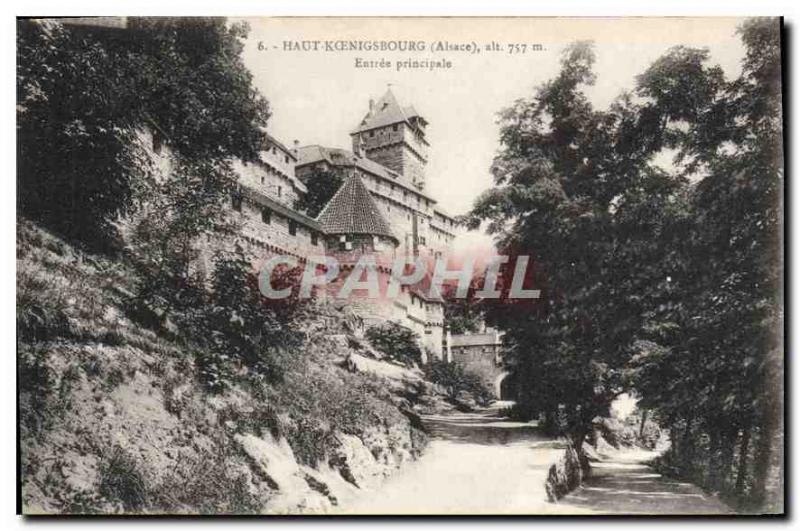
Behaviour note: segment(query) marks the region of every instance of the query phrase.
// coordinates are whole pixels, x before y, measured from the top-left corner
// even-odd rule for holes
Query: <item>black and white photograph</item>
[[[643,17],[49,16],[16,17],[15,195],[16,211],[16,418],[17,469],[17,513],[34,516],[582,516],[653,516],[778,516],[786,514],[785,183],[786,27],[781,16]]]

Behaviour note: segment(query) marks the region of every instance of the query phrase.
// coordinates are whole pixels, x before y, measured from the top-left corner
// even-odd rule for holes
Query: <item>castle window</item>
[[[393,124],[392,129],[393,131],[397,131],[398,130],[398,126],[397,124]]]
[[[370,137],[374,137],[375,133],[374,129],[373,131],[372,129],[370,132]]]
[[[261,216],[262,222],[266,224],[270,224],[271,222],[271,211],[267,208],[266,207],[261,209]]]
[[[295,236],[297,232],[297,225],[295,221],[291,220],[289,222],[289,234],[293,236]]]
[[[315,246],[318,245],[318,235],[316,232],[312,232],[311,235],[311,244]]]
[[[290,157],[286,156],[283,158],[285,159],[285,163],[288,164],[289,162],[289,158]]]
[[[263,176],[262,175],[260,179],[262,186],[265,182],[265,177]]]
[[[232,207],[235,211],[240,212],[241,212],[242,208],[242,198],[241,194],[237,192],[233,194],[231,199],[232,201]]]
[[[279,198],[282,197],[282,187],[279,185],[277,189]]]

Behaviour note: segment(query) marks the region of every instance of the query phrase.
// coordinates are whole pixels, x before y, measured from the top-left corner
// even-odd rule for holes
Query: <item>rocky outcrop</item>
[[[554,464],[550,467],[545,485],[548,501],[555,502],[562,497],[576,488],[581,484],[586,473],[579,454],[571,444],[565,450],[563,456]]]
[[[339,314],[320,310],[306,330],[310,339],[288,357],[280,380],[264,383],[234,372],[225,391],[212,393],[200,383],[193,348],[135,322],[128,315],[119,289],[129,272],[120,264],[98,256],[94,260],[31,224],[24,224],[18,239],[18,288],[23,327],[18,346],[21,488],[22,510],[27,514],[273,514],[324,513],[338,506],[342,500],[376,484],[419,455],[427,440],[414,411],[414,399],[427,389],[419,371],[388,362],[349,333]]]

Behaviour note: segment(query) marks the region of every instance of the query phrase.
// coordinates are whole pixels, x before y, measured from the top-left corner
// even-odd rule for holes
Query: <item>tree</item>
[[[711,488],[722,491],[754,510],[773,510],[780,506],[782,429],[781,422],[782,398],[782,267],[781,244],[783,168],[780,81],[780,25],[775,19],[753,19],[743,24],[739,31],[746,48],[741,77],[727,82],[711,69],[694,67],[697,88],[689,93],[709,95],[689,99],[696,103],[687,134],[676,137],[676,146],[690,167],[704,176],[691,191],[690,203],[692,223],[687,232],[689,245],[685,256],[688,274],[680,287],[686,295],[671,308],[653,312],[656,321],[672,321],[676,326],[671,334],[656,339],[662,346],[643,348],[634,361],[637,387],[668,423],[684,433],[670,455],[677,466]],[[670,111],[670,101],[678,97],[678,77],[686,79],[683,71],[652,67],[639,81],[641,91],[651,97],[650,108],[668,124],[687,119]],[[679,55],[674,53],[655,65],[678,64]],[[657,90],[653,87],[677,87],[673,90]]]
[[[55,22],[19,20],[17,74],[19,189],[20,211],[83,245],[109,249],[115,238],[113,219],[135,208],[134,194],[152,184],[152,175],[134,138],[138,129],[154,127],[186,165],[216,163],[235,156],[247,160],[255,158],[269,113],[267,102],[252,86],[252,77],[240,58],[248,27],[218,19],[130,18],[128,28],[111,33],[84,27],[67,27]]]
[[[725,492],[745,507],[763,510],[780,506],[781,471],[782,277],[781,235],[783,166],[780,94],[780,27],[775,19],[752,19],[739,29],[746,48],[742,76],[729,81],[718,66],[708,64],[709,51],[678,46],[668,51],[637,78],[636,86],[602,111],[592,108],[581,89],[593,82],[591,45],[579,42],[565,51],[560,74],[540,87],[532,98],[521,100],[501,113],[501,148],[493,166],[496,186],[478,199],[469,217],[474,228],[485,222],[501,248],[533,256],[540,272],[536,279],[544,295],[533,311],[520,312],[498,302],[486,306],[486,318],[505,329],[510,351],[506,360],[521,385],[519,405],[530,417],[543,412],[548,426],[569,435],[579,446],[594,415],[604,415],[611,399],[624,389],[634,391],[645,408],[670,429],[673,445],[667,457],[673,470],[709,488]],[[675,153],[672,169],[655,166],[654,157],[667,151]]]
[[[607,415],[611,400],[625,389],[624,367],[648,297],[658,297],[670,269],[658,247],[659,239],[674,239],[674,209],[660,208],[674,201],[682,181],[659,170],[649,161],[654,153],[629,140],[652,126],[629,95],[623,95],[607,111],[594,110],[582,90],[594,82],[592,44],[580,41],[563,53],[561,71],[556,78],[540,86],[532,98],[520,100],[501,113],[501,149],[492,166],[496,186],[477,200],[469,217],[473,228],[485,221],[506,254],[531,256],[539,273],[537,279],[543,297],[526,312],[514,311],[512,304],[492,304],[487,310],[487,317],[505,330],[510,349],[509,362],[522,385],[520,405],[531,417],[543,412],[550,427],[571,436],[579,449],[595,415]]]
[[[442,297],[444,301],[444,320],[447,324],[448,330],[453,334],[463,334],[469,332],[478,332],[483,322],[481,301],[477,298],[476,294],[483,286],[484,279],[482,275],[473,277],[466,297],[458,297],[456,293],[457,285],[453,283],[444,283],[442,287]]]
[[[366,330],[365,336],[372,346],[388,356],[409,366],[422,363],[422,352],[419,345],[419,337],[413,330],[394,322],[389,321],[378,325],[373,325]]]
[[[315,169],[305,181],[307,192],[296,203],[295,208],[299,210],[304,211],[311,217],[316,218],[340,187],[344,180],[339,173]]]

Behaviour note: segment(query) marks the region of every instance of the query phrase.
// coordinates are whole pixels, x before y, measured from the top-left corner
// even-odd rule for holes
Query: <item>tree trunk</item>
[[[746,425],[743,430],[741,439],[739,445],[739,459],[737,467],[737,478],[735,486],[735,493],[740,499],[744,493],[744,489],[747,476],[747,468],[750,439],[751,434],[749,425]]]
[[[734,449],[737,441],[736,440],[738,432],[731,432],[726,430],[722,441],[721,452],[721,469],[720,474],[721,482],[720,489],[726,491],[730,491],[730,477],[734,454]]]
[[[708,486],[715,491],[719,491],[721,482],[721,433],[717,430],[715,430],[709,434],[710,441],[709,445],[708,474]]]
[[[753,491],[751,497],[757,510],[772,512],[781,511],[783,506],[782,493],[783,486],[782,469],[783,464],[774,461],[781,461],[782,439],[783,441],[782,410],[783,391],[782,380],[783,370],[781,352],[771,351],[768,356],[763,378],[762,413],[762,420],[756,445],[756,452],[753,469]],[[771,474],[775,474],[782,477],[771,478]]]
[[[644,409],[643,408],[639,432],[639,440],[643,439],[646,421],[647,421],[648,414],[648,410]]]
[[[691,439],[692,433],[691,429],[693,420],[691,417],[686,419],[686,424],[683,435],[679,452],[679,457],[681,462],[681,466],[686,468],[687,470],[691,470],[692,466],[694,447],[693,441]]]

